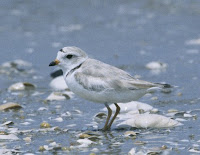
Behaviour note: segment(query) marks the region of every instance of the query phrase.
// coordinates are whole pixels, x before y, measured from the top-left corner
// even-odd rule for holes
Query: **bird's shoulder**
[[[86,75],[95,77],[108,78],[108,77],[111,78],[123,77],[130,78],[131,76],[126,72],[116,67],[102,62],[98,60],[92,59],[88,59],[82,64],[82,68],[81,73]]]
[[[82,65],[80,70],[75,73],[74,76],[77,81],[86,87],[94,87],[94,86],[102,90],[103,89],[125,90],[129,89],[130,90],[143,89],[147,89],[155,86],[155,84],[153,83],[137,79],[133,77],[128,73],[118,68],[102,62],[94,59],[87,59]]]

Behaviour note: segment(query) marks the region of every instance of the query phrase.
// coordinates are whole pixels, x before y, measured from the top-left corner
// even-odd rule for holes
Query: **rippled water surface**
[[[30,153],[37,154],[126,154],[133,148],[136,153],[149,154],[195,154],[200,153],[200,132],[199,128],[200,106],[200,71],[199,67],[200,61],[200,1],[194,0],[183,1],[173,0],[157,0],[113,1],[90,0],[66,1],[62,0],[58,1],[53,0],[45,1],[27,1],[23,0],[15,1],[7,0],[0,2],[0,64],[18,59],[26,61],[31,64],[20,67],[12,66],[6,68],[0,65],[0,105],[10,102],[17,103],[23,107],[17,110],[0,111],[0,136],[14,134],[17,139],[0,139],[0,153],[10,152],[22,154]],[[177,86],[171,93],[155,93],[144,97],[139,100],[158,109],[157,113],[166,116],[170,116],[174,119],[179,121],[184,125],[173,128],[157,129],[151,128],[145,129],[127,128],[123,129],[116,126],[117,120],[113,125],[111,131],[105,133],[96,129],[103,127],[105,119],[99,119],[94,116],[103,110],[104,105],[90,102],[74,96],[69,99],[57,101],[46,101],[46,99],[53,91],[49,84],[51,80],[50,73],[57,69],[48,67],[49,63],[55,59],[58,50],[63,47],[72,45],[77,46],[84,50],[92,57],[121,68],[133,75],[139,75],[142,79],[154,82],[165,82]],[[9,86],[17,82],[28,82],[35,85],[35,89],[26,91],[9,91]],[[162,62],[168,64],[165,69],[153,71],[146,68],[146,64],[153,61]],[[51,126],[45,129],[40,126],[42,122],[48,122]],[[134,136],[126,136],[126,131],[133,131],[138,133]],[[170,115],[170,111],[176,111],[176,115]],[[85,140],[82,145],[80,140]]]

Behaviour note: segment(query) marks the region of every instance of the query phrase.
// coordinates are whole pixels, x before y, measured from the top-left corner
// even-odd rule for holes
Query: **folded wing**
[[[82,70],[75,73],[74,76],[77,82],[81,85],[86,89],[99,92],[104,91],[108,89],[113,89],[116,91],[131,90],[144,89],[148,89],[154,87],[160,87],[160,85],[145,81],[133,78],[131,75],[124,71],[115,67],[101,62],[93,59],[88,60],[82,64]]]

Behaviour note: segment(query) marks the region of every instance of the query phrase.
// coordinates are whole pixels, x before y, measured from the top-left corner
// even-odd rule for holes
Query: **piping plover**
[[[57,53],[57,57],[54,61],[49,64],[49,66],[53,66],[58,65],[62,69],[64,78],[66,83],[71,91],[83,98],[91,101],[105,104],[108,110],[108,115],[103,130],[109,130],[113,122],[120,111],[120,108],[117,103],[124,103],[137,100],[143,96],[147,93],[149,89],[156,88],[168,88],[171,86],[167,84],[152,83],[134,78],[126,72],[120,69],[97,60],[89,58],[84,51],[77,47],[64,47]],[[110,103],[114,103],[116,107],[116,111],[112,119],[110,120],[112,113],[112,111],[109,106]]]

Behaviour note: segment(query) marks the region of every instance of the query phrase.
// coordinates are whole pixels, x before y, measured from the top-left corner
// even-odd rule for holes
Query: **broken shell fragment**
[[[0,135],[8,135],[8,133],[4,131],[0,131]]]
[[[87,147],[93,143],[94,143],[94,142],[86,138],[87,139],[80,139],[76,141],[82,145],[79,145],[79,147]]]
[[[62,117],[59,117],[54,119],[56,122],[63,122],[63,118]]]
[[[73,97],[73,93],[70,91],[65,91],[63,92],[52,92],[46,99],[46,101],[53,101],[58,100],[56,101],[60,100],[64,100],[69,99]]]
[[[132,148],[128,153],[128,155],[136,155],[136,153],[135,148]]]
[[[125,137],[131,137],[136,136],[137,133],[133,131],[126,131],[124,134]]]
[[[17,104],[18,103],[9,102],[1,105],[0,106],[0,111],[3,110],[15,109],[19,109],[22,108],[21,105]]]
[[[134,144],[137,145],[145,145],[146,143],[147,142],[139,141],[135,141]]]
[[[35,89],[35,86],[33,84],[26,82],[19,82],[17,83],[16,83],[12,85],[7,89],[10,91],[21,91],[26,90]]]
[[[6,122],[2,124],[4,126],[9,125],[13,125],[15,123],[11,121],[6,121]]]
[[[96,113],[95,117],[101,119],[108,117],[107,116],[105,113],[101,112],[97,114]]]
[[[9,68],[13,67],[14,68],[27,67],[31,67],[32,65],[32,64],[26,61],[19,59],[17,59],[15,60],[3,63],[2,66],[2,67]]]

